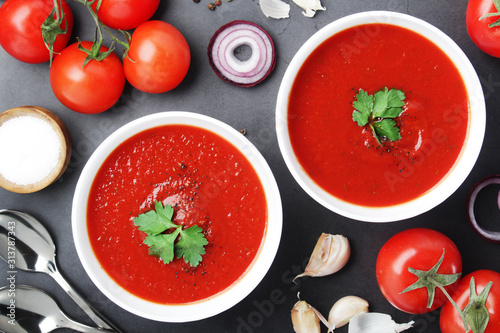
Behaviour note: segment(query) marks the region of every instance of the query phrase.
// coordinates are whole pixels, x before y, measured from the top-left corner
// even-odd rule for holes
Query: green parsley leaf
[[[360,126],[368,125],[372,131],[375,138],[381,146],[381,138],[384,137],[392,141],[398,141],[401,137],[396,121],[392,119],[398,117],[402,112],[405,104],[404,100],[406,97],[403,91],[395,89],[389,89],[386,87],[378,91],[374,95],[370,95],[365,91],[360,89],[356,96],[356,99],[353,103],[354,110],[351,118]]]
[[[163,260],[164,264],[170,263],[174,258],[174,244],[175,240],[179,233],[179,229],[177,229],[172,233],[168,234],[150,235],[144,240],[144,244],[148,245],[149,249],[149,254],[154,255],[159,257]]]
[[[356,96],[357,100],[353,102],[353,106],[357,110],[353,112],[353,120],[358,123],[359,126],[365,126],[369,121],[374,105],[374,99],[372,95],[368,95],[366,91],[360,89],[360,90]]]
[[[185,262],[188,263],[190,262],[192,266],[197,266],[202,259],[201,255],[205,254],[204,246],[208,244],[208,242],[202,233],[203,229],[195,225],[191,227],[180,231],[181,237],[179,241],[175,245],[175,251],[177,258],[184,257]]]
[[[172,222],[171,219],[173,215],[173,209],[169,204],[163,207],[162,203],[157,201],[155,204],[155,210],[148,211],[147,213],[141,214],[134,219],[134,224],[140,228],[138,229],[147,233],[145,234],[152,235],[156,235],[161,233],[168,229],[177,227],[177,225]]]
[[[383,136],[388,138],[389,140],[394,141],[401,139],[401,134],[400,136],[399,130],[396,125],[396,122],[392,119],[382,119],[382,120],[374,122],[373,125],[378,136]]]
[[[394,89],[389,90],[386,86],[383,90],[376,92],[374,96],[373,117],[378,118],[394,118],[400,115],[403,110],[401,109],[404,105],[405,94],[402,91]]]
[[[173,208],[168,204],[164,206],[161,202],[155,201],[155,209],[139,215],[134,220],[134,224],[147,234],[144,244],[148,245],[149,249],[149,254],[157,256],[161,258],[165,264],[172,262],[175,257],[179,258],[183,257],[186,263],[190,264],[192,267],[196,267],[202,260],[202,255],[206,253],[204,246],[209,244],[203,233],[203,229],[196,225],[194,225],[187,229],[183,229],[183,225],[178,225],[172,222]],[[175,229],[169,233],[169,229]]]

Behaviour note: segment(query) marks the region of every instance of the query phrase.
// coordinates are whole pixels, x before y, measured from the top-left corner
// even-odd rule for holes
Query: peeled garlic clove
[[[295,279],[302,276],[308,276],[317,277],[324,276],[335,273],[345,266],[350,256],[350,245],[348,239],[341,235],[335,235],[323,233],[318,240],[308,263],[303,273],[295,277]]]
[[[294,4],[295,3],[305,11],[302,12],[304,16],[309,17],[313,17],[318,10],[326,10],[326,8],[322,6],[320,0],[293,0]]]
[[[348,333],[392,333],[405,331],[413,326],[414,322],[410,321],[409,323],[399,324],[395,323],[392,319],[390,315],[381,313],[375,313],[361,313],[355,316],[351,319],[349,324]]]
[[[345,296],[337,301],[332,307],[329,313],[328,320],[329,325],[334,328],[338,328],[344,326],[349,322],[351,318],[360,313],[364,312],[368,312],[369,305],[367,301],[359,297],[355,296]]]
[[[266,17],[270,17],[276,19],[281,19],[289,17],[290,5],[280,0],[260,0],[259,5],[262,11]]]
[[[294,306],[291,312],[291,317],[294,330],[297,333],[321,333],[320,324],[320,320],[316,313],[313,309],[307,302],[303,301],[298,301]]]

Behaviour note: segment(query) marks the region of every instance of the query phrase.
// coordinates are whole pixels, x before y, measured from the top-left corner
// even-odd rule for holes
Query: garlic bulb
[[[289,18],[290,5],[280,0],[260,0],[259,5],[262,11],[266,17],[270,17],[276,19]]]
[[[412,321],[408,323],[402,324],[398,324],[393,321],[390,315],[381,313],[361,313],[356,315],[351,319],[349,324],[348,333],[388,333],[401,332],[406,330],[412,327],[414,322]]]
[[[350,256],[350,247],[348,239],[341,235],[335,235],[323,233],[318,240],[308,263],[303,273],[295,277],[295,279],[302,276],[320,277],[335,273],[345,266]]]
[[[345,296],[337,301],[332,307],[329,313],[328,320],[329,325],[332,329],[341,327],[347,324],[353,316],[363,312],[368,312],[368,307],[369,305],[367,301],[359,297],[355,296]]]
[[[305,11],[302,12],[304,16],[309,17],[314,17],[315,14],[317,10],[326,10],[326,8],[322,6],[320,0],[293,0],[294,4],[295,3]]]
[[[320,324],[320,320],[316,313],[313,309],[307,302],[299,300],[294,306],[291,312],[291,317],[294,330],[297,333],[321,333]]]

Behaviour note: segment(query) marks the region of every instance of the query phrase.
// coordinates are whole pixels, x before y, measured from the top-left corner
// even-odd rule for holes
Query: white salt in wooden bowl
[[[0,186],[9,191],[19,193],[30,193],[38,191],[48,186],[57,180],[65,171],[69,163],[72,147],[69,133],[64,123],[53,112],[38,106],[21,106],[0,113]]]

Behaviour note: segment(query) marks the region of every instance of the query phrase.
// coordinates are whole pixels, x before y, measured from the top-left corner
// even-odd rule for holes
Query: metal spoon
[[[42,272],[50,275],[99,327],[112,331],[121,332],[107,320],[80,296],[69,284],[60,273],[57,268],[55,260],[55,245],[50,235],[43,225],[31,215],[15,210],[4,209],[0,211],[0,257],[7,262],[9,271],[15,268],[27,271]]]
[[[42,291],[33,287],[20,285],[13,289],[6,287],[0,288],[0,330],[13,333],[47,333],[60,328],[69,328],[79,332],[89,333],[94,332],[110,332],[102,328],[96,328],[85,325],[72,320],[64,314],[53,299],[49,295]]]

